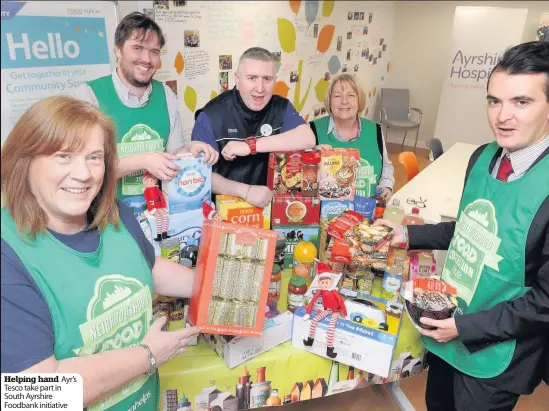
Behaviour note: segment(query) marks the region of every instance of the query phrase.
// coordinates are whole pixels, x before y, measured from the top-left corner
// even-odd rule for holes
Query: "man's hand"
[[[383,225],[393,229],[393,234],[390,243],[390,247],[398,247],[403,241],[403,226],[395,223],[391,221],[382,219],[379,219],[374,222],[373,226],[379,226]]]
[[[174,178],[177,174],[180,169],[180,167],[171,161],[177,159],[178,157],[171,153],[167,153],[151,153],[145,154],[144,163],[144,168],[153,175],[160,180],[164,181],[168,181]]]
[[[219,154],[216,149],[209,144],[203,142],[197,141],[191,141],[185,146],[194,157],[197,157],[202,151],[204,154],[204,159],[205,163],[211,165],[215,164],[218,160]]]
[[[270,189],[266,186],[250,185],[248,192],[244,199],[247,202],[252,205],[257,207],[264,208],[269,205],[272,199],[273,195]]]
[[[387,201],[389,201],[392,195],[392,189],[384,186],[378,185],[377,188],[382,190],[381,195],[381,197]]]
[[[442,320],[436,320],[424,317],[423,316],[420,320],[422,324],[438,328],[435,330],[430,330],[420,329],[420,333],[428,337],[430,337],[441,343],[447,342],[459,336],[459,333],[456,326],[454,318],[450,318]]]
[[[222,149],[221,153],[226,160],[230,161],[234,160],[237,156],[242,157],[250,155],[251,153],[250,147],[243,141],[231,141]]]
[[[213,165],[218,161],[219,155],[216,149],[211,146],[210,144],[199,141],[191,141],[184,146],[174,151],[173,154],[190,153],[196,158],[201,152],[204,153],[204,159],[205,163]]]

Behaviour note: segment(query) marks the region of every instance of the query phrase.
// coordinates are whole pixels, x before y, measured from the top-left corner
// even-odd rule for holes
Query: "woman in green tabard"
[[[192,271],[166,259],[156,258],[131,210],[116,200],[116,176],[117,160],[114,125],[112,120],[91,104],[68,97],[57,96],[38,101],[20,118],[5,142],[1,154],[1,186],[5,207],[1,208],[2,330],[1,372],[78,373],[83,379],[83,405],[89,410],[125,410],[157,411],[159,397],[157,367],[184,351],[189,339],[199,334],[197,327],[170,332],[161,331],[165,318],[152,322],[152,293],[181,297],[191,297],[194,276]]]
[[[337,148],[355,148],[360,150],[361,161],[358,172],[357,195],[364,197],[374,196],[377,188],[382,189],[382,194],[388,201],[391,196],[394,183],[394,169],[388,157],[380,125],[358,115],[364,111],[366,103],[365,94],[353,75],[343,73],[333,78],[325,97],[325,106],[329,116],[322,117],[309,123],[317,138],[317,149],[332,147]]]

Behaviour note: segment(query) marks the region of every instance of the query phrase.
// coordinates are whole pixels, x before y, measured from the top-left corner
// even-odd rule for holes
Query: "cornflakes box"
[[[171,160],[181,168],[176,177],[170,181],[163,184],[163,190],[166,201],[169,214],[175,214],[197,210],[202,210],[202,202],[211,200],[211,185],[212,167],[204,162],[204,158],[202,154],[195,158],[191,153],[185,153],[178,156],[178,160]]]
[[[354,200],[357,182],[357,176],[360,159],[360,151],[357,149],[350,149],[337,148],[333,149],[321,150],[321,159],[319,173],[319,194],[322,200],[337,200],[341,201],[346,200]]]
[[[271,211],[271,204],[264,208],[256,207],[248,203],[239,197],[222,195],[216,195],[216,207],[218,212],[222,219],[233,224],[237,224],[266,229],[270,229]]]

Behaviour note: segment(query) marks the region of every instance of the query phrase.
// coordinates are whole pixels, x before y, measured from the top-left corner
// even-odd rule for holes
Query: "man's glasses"
[[[408,198],[407,201],[408,204],[413,205],[419,208],[426,208],[426,203],[427,199],[423,200],[420,196],[419,201],[418,201],[412,198]]]

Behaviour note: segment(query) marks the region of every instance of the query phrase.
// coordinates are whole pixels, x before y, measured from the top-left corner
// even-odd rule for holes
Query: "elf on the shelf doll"
[[[143,175],[144,196],[149,213],[155,216],[157,229],[157,236],[154,241],[160,241],[163,239],[170,238],[167,233],[169,224],[169,218],[166,202],[162,192],[157,185],[158,180],[153,175],[146,171]]]
[[[312,346],[314,342],[314,337],[318,323],[327,316],[331,316],[327,332],[327,356],[334,359],[337,355],[334,351],[334,337],[336,324],[339,316],[345,317],[347,313],[344,301],[336,288],[332,288],[332,276],[330,272],[330,268],[324,263],[318,263],[317,268],[317,277],[320,288],[316,293],[308,305],[306,314],[303,318],[305,321],[309,319],[316,300],[322,295],[322,300],[323,310],[313,318],[310,327],[308,339],[303,340],[304,346]]]

